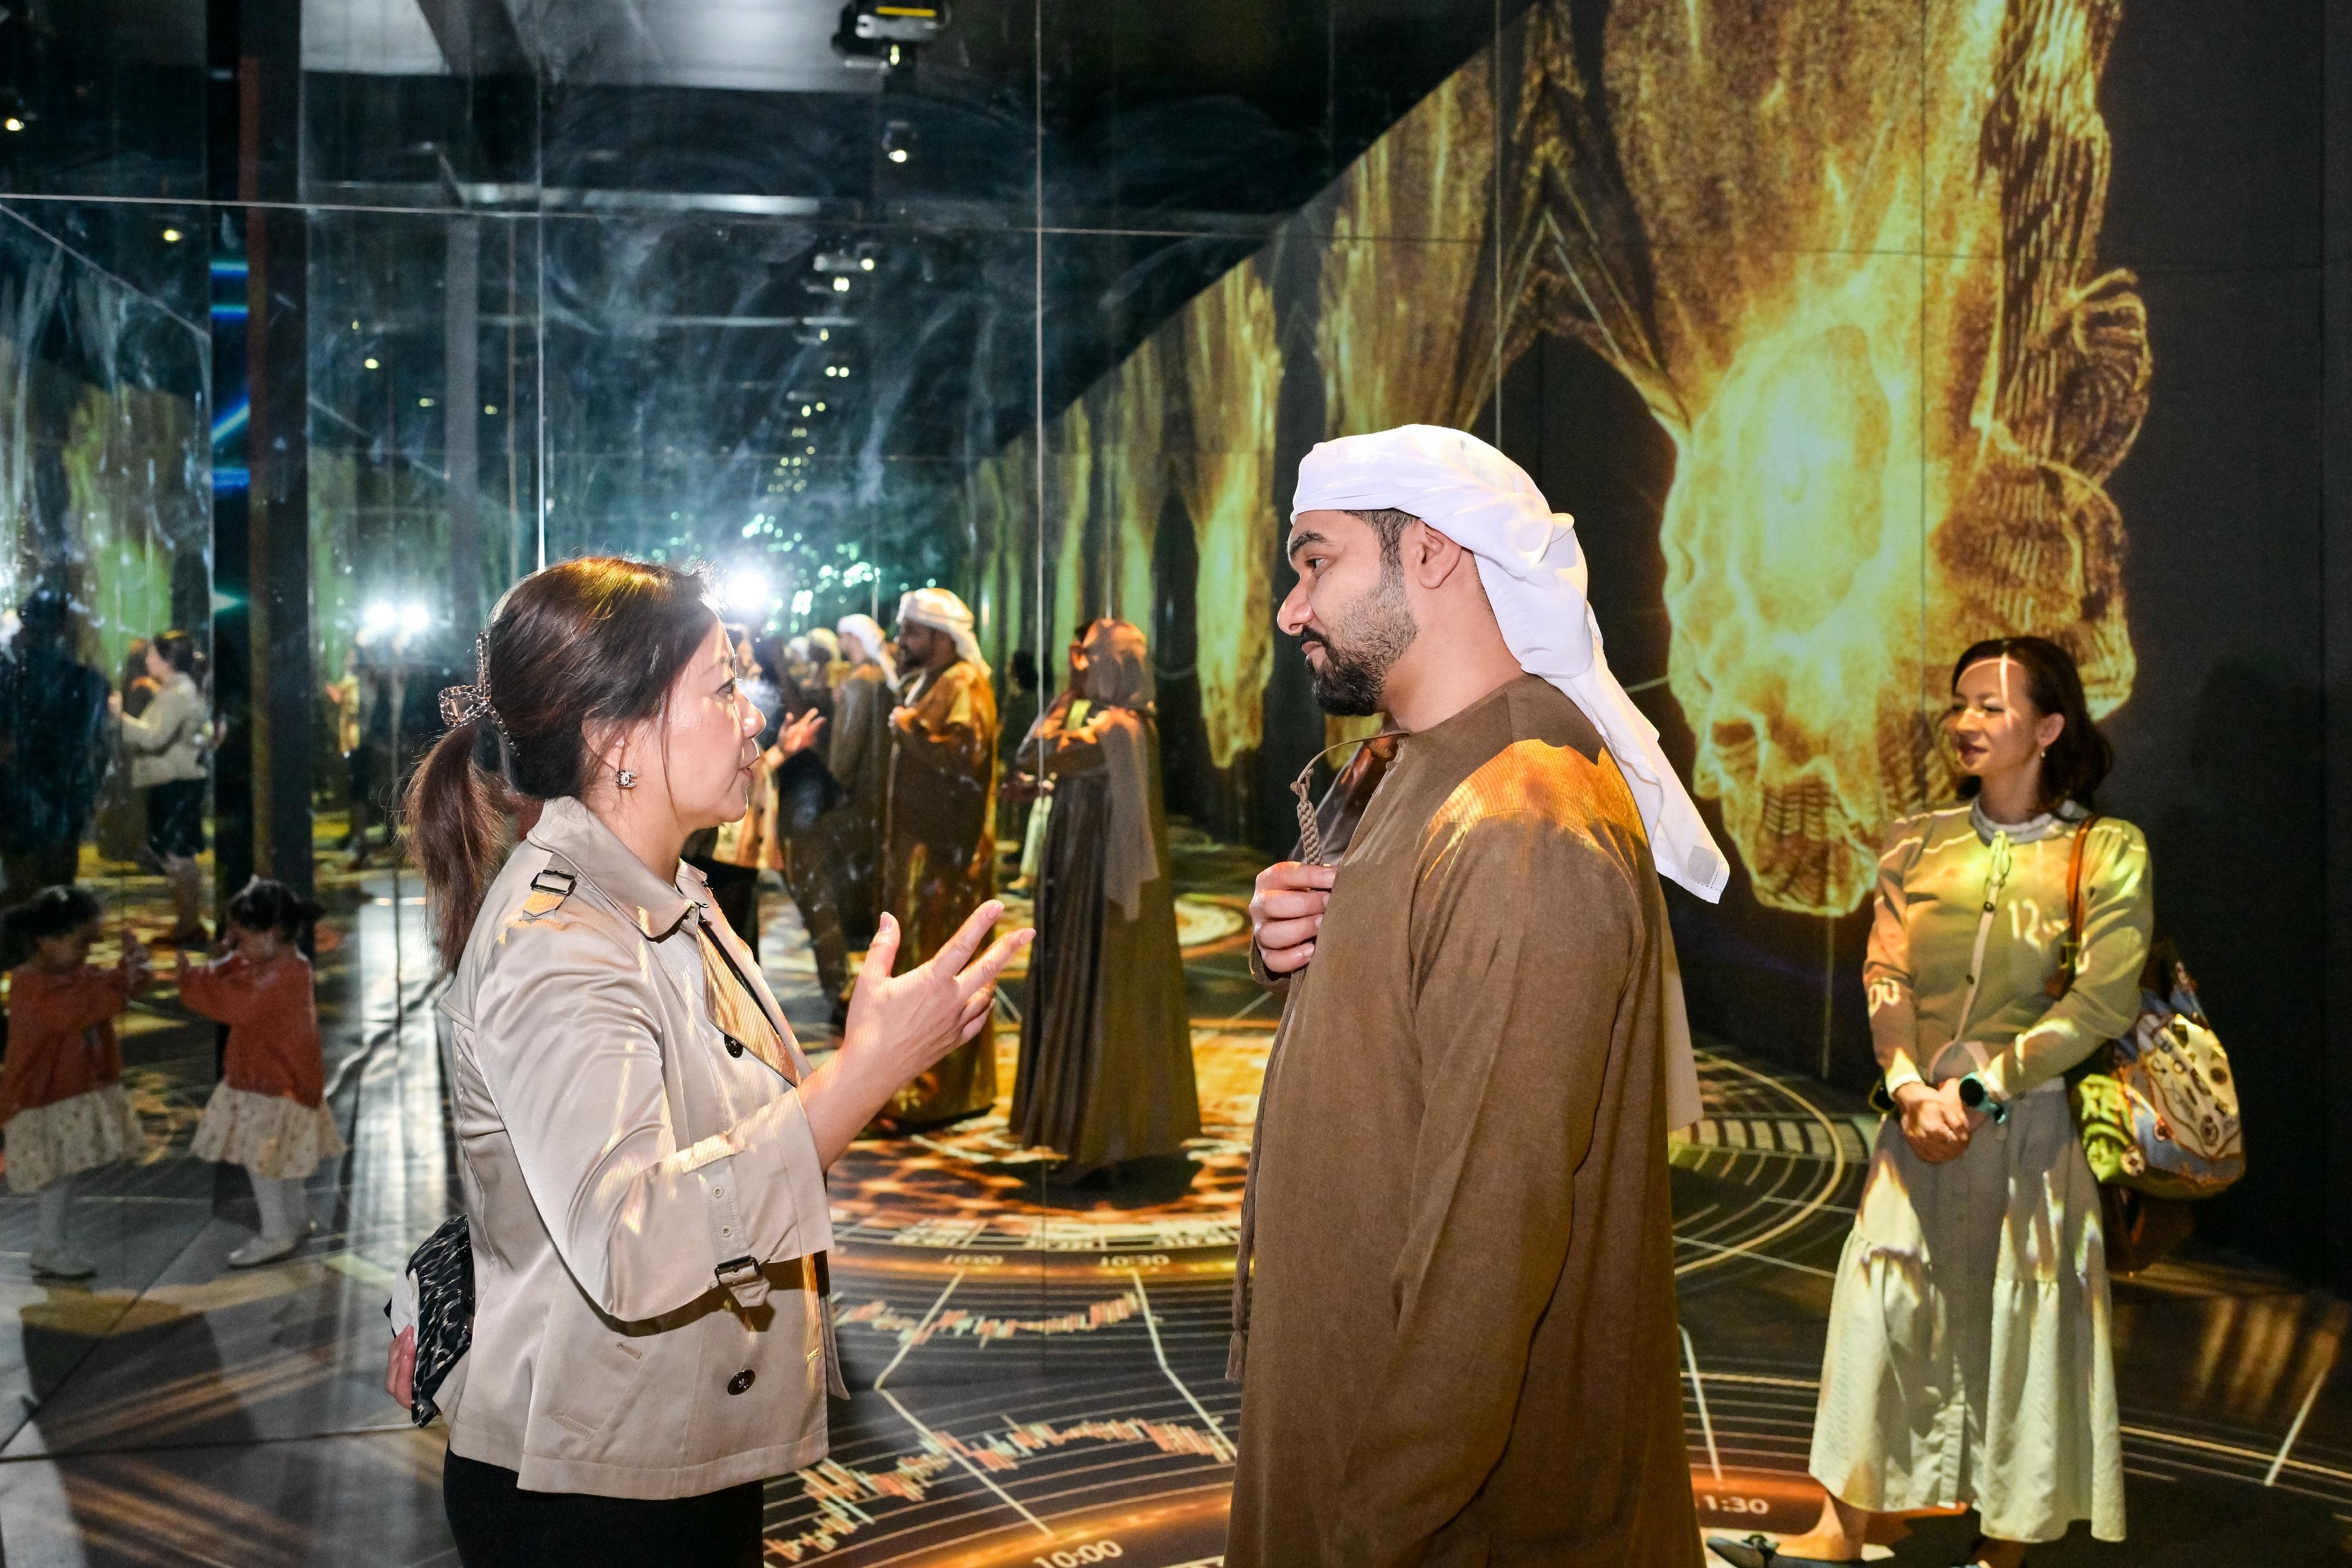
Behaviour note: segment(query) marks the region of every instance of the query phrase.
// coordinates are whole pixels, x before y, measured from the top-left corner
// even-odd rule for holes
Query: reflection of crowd
[[[202,946],[210,938],[201,919],[205,795],[212,728],[201,653],[190,632],[173,629],[131,643],[119,687],[75,655],[68,601],[59,594],[43,591],[20,606],[0,657],[0,871],[6,880],[0,902],[19,906],[45,887],[70,885],[78,875],[81,841],[95,831],[100,853],[118,859],[141,859],[163,873],[173,903],[172,945]]]
[[[1036,951],[1014,1097],[1016,1133],[1062,1157],[1065,1180],[1105,1173],[1129,1160],[1172,1154],[1199,1129],[1160,786],[1150,664],[1141,632],[1125,622],[1096,622],[1071,647],[1071,685],[1041,716],[1034,658],[1015,657],[1008,703],[1020,728],[1001,724],[994,673],[980,652],[971,612],[954,593],[931,587],[904,596],[893,636],[863,613],[786,640],[728,627],[740,687],[764,716],[744,817],[689,837],[685,859],[701,872],[730,927],[757,949],[759,875],[777,873],[798,909],[836,1026],[852,993],[849,955],[871,941],[885,913],[899,928],[898,971],[922,965],[995,890],[1000,770],[1018,760],[1009,796],[1032,801],[1032,868],[1044,934]],[[988,1110],[999,1091],[992,1028],[976,1035],[893,1096],[877,1124],[902,1131],[940,1125]]]
[[[368,867],[379,849],[394,846],[393,810],[415,763],[439,733],[438,701],[440,692],[463,678],[446,639],[433,632],[362,626],[344,651],[335,677],[323,683],[322,693],[331,717],[336,749],[344,763],[348,816],[342,845],[354,870]],[[381,843],[374,830],[383,824]]]

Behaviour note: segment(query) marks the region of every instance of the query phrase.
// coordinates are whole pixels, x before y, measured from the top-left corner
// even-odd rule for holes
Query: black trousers
[[[446,1513],[463,1568],[576,1568],[584,1563],[618,1568],[760,1568],[761,1553],[762,1482],[751,1481],[713,1494],[674,1500],[637,1500],[520,1490],[516,1471],[447,1453],[443,1485]]]

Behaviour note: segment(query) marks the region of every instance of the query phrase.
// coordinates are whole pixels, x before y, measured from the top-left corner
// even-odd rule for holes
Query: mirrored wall
[[[1017,976],[957,1109],[980,1113],[862,1146],[835,1192],[845,1259],[878,1248],[916,1272],[843,1308],[853,1364],[879,1376],[925,1295],[958,1274],[1005,1322],[1063,1324],[1072,1288],[1121,1320],[1150,1304],[1136,1260],[1179,1278],[1228,1249],[1272,1012],[1247,979],[1239,939],[1249,876],[1293,832],[1286,778],[1326,735],[1272,634],[1284,466],[1325,422],[1311,359],[1324,252],[1337,242],[1477,280],[1476,223],[1455,213],[1337,213],[1333,181],[1437,88],[1487,57],[1502,20],[1491,5],[1348,0],[1238,8],[1216,29],[1138,5],[965,5],[926,26],[801,3],[672,5],[47,0],[0,16],[0,497],[5,497],[5,904],[76,883],[102,902],[92,965],[142,949],[154,970],[115,1026],[142,1146],[74,1186],[71,1241],[90,1276],[37,1275],[38,1196],[0,1197],[0,1270],[22,1325],[0,1357],[32,1415],[21,1440],[58,1447],[89,1434],[52,1396],[73,1368],[135,1355],[156,1291],[231,1278],[225,1254],[258,1218],[243,1178],[191,1156],[191,1131],[219,1074],[222,1031],[178,999],[173,954],[205,961],[227,896],[258,873],[313,891],[328,908],[316,955],[330,1103],[353,1147],[311,1183],[324,1255],[392,1266],[452,1205],[422,893],[396,841],[399,794],[500,592],[542,564],[607,551],[704,565],[778,719],[807,705],[829,715],[817,748],[856,791],[838,625],[864,614],[893,641],[908,707],[928,680],[898,636],[901,595],[944,588],[970,607],[985,678],[971,768],[984,809],[961,900],[1005,896],[1008,925],[1045,920],[1062,890],[1039,802],[1058,786],[1020,743],[1042,713],[1067,717],[1088,627],[1114,616],[1138,629],[1168,904],[1185,967],[1161,977],[1160,1034],[1202,1046],[1198,1112],[1123,1174],[1066,1159],[1014,1106],[1037,988]],[[886,759],[857,826],[786,829],[760,872],[755,916],[767,970],[807,1045],[827,1050],[891,871]],[[1084,1353],[1066,1326],[1008,1333],[988,1367]],[[961,1377],[951,1354],[895,1376]]]

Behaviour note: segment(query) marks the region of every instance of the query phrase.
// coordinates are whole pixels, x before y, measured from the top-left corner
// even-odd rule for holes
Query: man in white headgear
[[[1318,701],[1335,714],[1385,713],[1404,737],[1336,868],[1286,862],[1262,876],[1253,907],[1254,966],[1288,993],[1264,1086],[1237,1269],[1232,1375],[1244,1380],[1229,1568],[1378,1568],[1424,1563],[1695,1565],[1700,1562],[1679,1391],[1666,1134],[1698,1107],[1659,873],[1714,899],[1728,870],[1645,722],[1607,670],[1572,528],[1502,453],[1457,430],[1412,426],[1318,444],[1301,465],[1287,549],[1299,578],[1277,619],[1302,644]]]
[[[897,612],[901,669],[900,705],[890,715],[891,754],[887,793],[882,903],[903,931],[898,967],[901,972],[923,962],[953,936],[965,917],[993,894],[995,798],[998,718],[989,667],[980,654],[971,612],[955,593],[928,587],[905,594]],[[992,1023],[898,1092],[884,1115],[902,1130],[935,1126],[989,1110],[997,1092]]]

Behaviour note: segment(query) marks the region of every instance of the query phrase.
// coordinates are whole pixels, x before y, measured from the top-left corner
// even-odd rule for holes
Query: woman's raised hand
[[[901,976],[890,974],[903,938],[896,919],[884,914],[854,991],[840,1051],[802,1083],[800,1093],[821,1165],[829,1167],[900,1087],[980,1031],[992,1005],[995,980],[1012,958],[1030,945],[1035,931],[1025,927],[1009,934],[973,958],[1004,906],[993,899],[981,905],[930,960]]]
[[[1007,935],[973,959],[1004,906],[992,899],[977,909],[931,959],[903,975],[890,974],[903,936],[894,917],[885,914],[852,995],[841,1052],[844,1062],[887,1080],[890,1092],[978,1033],[992,1005],[994,983],[1004,967],[1034,938],[1029,927]]]

